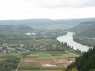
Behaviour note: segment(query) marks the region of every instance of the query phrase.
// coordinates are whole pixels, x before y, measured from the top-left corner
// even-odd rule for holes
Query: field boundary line
[[[50,54],[50,55],[55,63],[63,67],[63,65],[59,64],[54,57]]]
[[[66,50],[67,53],[77,56],[78,56],[80,55],[67,51]]]
[[[50,53],[49,55],[53,60],[54,61],[56,62],[56,60]]]

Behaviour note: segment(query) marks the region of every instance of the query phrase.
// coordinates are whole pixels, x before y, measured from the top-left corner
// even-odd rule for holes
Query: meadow
[[[70,64],[70,61],[74,61],[75,59],[75,57],[79,56],[75,54],[75,55],[72,53],[67,52],[63,51],[59,52],[60,51],[47,51],[41,52],[37,51],[39,52],[32,52],[28,55],[22,59],[21,63],[18,69],[18,71],[60,71],[64,70],[65,67]]]

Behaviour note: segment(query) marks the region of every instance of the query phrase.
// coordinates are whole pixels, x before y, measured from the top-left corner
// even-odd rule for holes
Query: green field
[[[21,63],[18,69],[18,71],[62,71],[62,70],[65,66],[69,64],[67,61],[68,61],[68,58],[70,59],[74,58],[75,60],[75,56],[76,58],[78,55],[64,51],[63,52],[61,51],[62,52],[56,51],[45,51],[43,52],[32,52],[28,55],[22,59]],[[44,66],[46,65],[52,65],[50,66]],[[68,57],[66,57],[67,55]],[[61,59],[61,63],[60,61]]]

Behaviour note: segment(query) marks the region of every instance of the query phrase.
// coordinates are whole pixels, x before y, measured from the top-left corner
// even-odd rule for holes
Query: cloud
[[[75,8],[78,7],[82,7],[95,6],[95,0],[26,0],[29,2],[33,5],[36,6],[44,8],[52,8],[65,7],[71,7]]]
[[[58,19],[62,19],[77,18],[84,18],[91,17],[95,17],[95,3],[94,5],[95,1],[93,0],[0,0],[0,19],[25,19],[43,18]]]

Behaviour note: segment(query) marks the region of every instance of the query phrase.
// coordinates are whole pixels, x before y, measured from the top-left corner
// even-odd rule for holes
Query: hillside
[[[95,28],[95,21],[91,22],[84,22],[76,26],[69,30],[75,32],[76,32],[78,36],[82,36],[94,38],[95,36],[95,30],[94,32]]]
[[[83,55],[77,58],[76,58],[75,62],[70,65],[67,67],[67,71],[95,71],[95,46],[93,49],[89,49],[88,51],[83,53]]]
[[[15,33],[20,32],[18,33],[24,32],[22,33],[28,32],[33,30],[33,28],[28,26],[20,25],[0,25],[0,33],[3,33],[1,34],[6,33],[6,35],[9,31],[11,33]]]
[[[75,36],[74,37],[74,41],[75,41],[84,45],[93,46],[95,46],[95,22],[94,21],[92,22],[85,22],[78,25],[72,28],[71,31],[76,32]]]
[[[83,22],[87,21],[86,22],[90,21],[94,21],[95,19],[95,18],[85,18],[81,19],[60,19],[56,20],[46,19],[32,19],[18,20],[0,20],[0,25],[29,25],[36,26],[40,26],[45,25],[43,26],[51,25],[55,25],[53,24],[58,25],[59,24],[72,25],[76,25],[82,22]]]
[[[25,33],[33,31],[33,28],[28,26],[18,25],[0,25],[0,41],[3,39],[9,39],[7,38],[12,39],[13,39],[17,37],[17,38],[21,38],[24,37]]]

